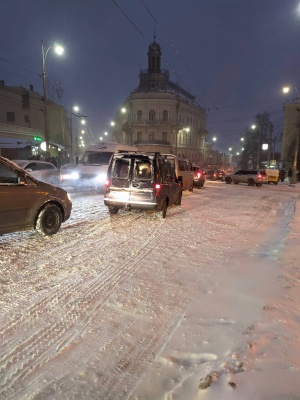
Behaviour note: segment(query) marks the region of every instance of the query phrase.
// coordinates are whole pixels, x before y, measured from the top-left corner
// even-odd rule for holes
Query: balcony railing
[[[171,145],[171,142],[167,141],[159,140],[153,139],[155,140],[138,140],[134,141],[135,146],[137,144],[143,144],[160,145]]]

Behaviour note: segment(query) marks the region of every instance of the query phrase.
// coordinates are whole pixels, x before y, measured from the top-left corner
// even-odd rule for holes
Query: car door
[[[30,186],[24,185],[25,179],[19,173],[3,165],[0,165],[0,232],[8,232],[19,228],[23,228],[31,225],[32,215],[31,205],[32,203]]]
[[[174,169],[170,163],[167,163],[167,172],[166,181],[168,185],[168,189],[169,205],[174,204],[178,202],[179,197],[181,190],[181,186],[177,179],[176,174]]]
[[[142,157],[140,158],[134,158],[133,160],[131,172],[131,188],[130,192],[129,201],[132,204],[143,204],[146,206],[147,203],[155,203],[155,194],[153,180],[154,182],[154,168],[152,160],[149,158]]]
[[[114,201],[118,201],[122,203],[128,203],[129,200],[131,187],[130,186],[130,177],[131,173],[130,172],[132,163],[132,159],[128,157],[117,156],[112,159],[111,166],[109,169],[108,175],[109,175],[111,182],[109,194],[108,196],[110,200]]]

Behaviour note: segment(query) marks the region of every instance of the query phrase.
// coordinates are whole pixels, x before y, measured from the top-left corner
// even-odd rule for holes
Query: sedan
[[[37,180],[15,163],[5,158],[0,157],[0,234],[3,234],[30,229],[34,229],[43,236],[49,236],[57,233],[61,226],[61,223],[66,221],[71,216],[72,203],[68,193],[63,189]]]
[[[20,167],[24,169],[34,177],[39,180],[45,182],[52,184],[57,185],[61,182],[60,174],[60,170],[51,163],[50,162],[35,160],[11,160],[15,163]]]

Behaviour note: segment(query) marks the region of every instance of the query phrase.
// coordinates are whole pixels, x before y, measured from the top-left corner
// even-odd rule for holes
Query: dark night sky
[[[225,148],[239,145],[239,139],[252,123],[256,113],[268,111],[274,124],[274,134],[279,136],[283,128],[283,103],[296,97],[296,90],[285,97],[280,90],[286,82],[299,88],[300,82],[300,71],[299,32],[300,22],[299,1],[293,0],[53,0],[1,0],[1,29],[0,78],[9,86],[21,85],[28,88],[31,83],[36,91],[42,93],[41,71],[42,67],[41,38],[47,46],[56,41],[62,42],[66,53],[60,58],[49,51],[46,62],[48,79],[53,83],[60,82],[64,91],[61,99],[53,98],[69,111],[75,103],[80,106],[80,112],[88,117],[89,128],[96,139],[106,130],[119,107],[133,89],[138,86],[140,69],[147,69],[147,51],[156,30],[156,40],[161,46],[163,54],[162,67],[171,71],[171,79],[195,95],[198,103],[207,110],[208,140],[215,134],[219,144]]]

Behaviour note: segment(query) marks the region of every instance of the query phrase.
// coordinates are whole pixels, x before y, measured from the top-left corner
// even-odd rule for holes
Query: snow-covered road
[[[260,188],[238,185],[227,185],[222,182],[207,182],[203,189],[184,194],[181,207],[169,207],[165,221],[154,214],[142,212],[121,212],[110,217],[103,203],[101,194],[84,192],[73,194],[73,210],[71,219],[64,224],[58,234],[48,238],[39,237],[34,231],[0,236],[0,399],[64,400],[175,399],[266,399],[266,382],[252,396],[249,373],[254,361],[246,350],[255,346],[251,341],[259,324],[284,295],[284,268],[295,268],[294,278],[300,287],[299,272],[290,253],[286,253],[286,242],[292,235],[290,228],[295,216],[295,207],[300,190],[284,184],[264,186]],[[299,376],[300,359],[290,367],[285,359],[283,369],[290,368],[290,376]],[[281,399],[300,398],[300,386],[297,394],[289,382],[292,397],[277,397]],[[300,353],[300,340],[295,331],[293,346]],[[294,329],[299,329],[299,318],[294,321]],[[299,234],[292,238],[299,244]],[[300,310],[299,304],[294,304],[295,310]],[[286,388],[281,386],[286,396]]]

